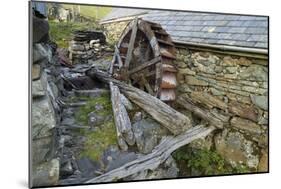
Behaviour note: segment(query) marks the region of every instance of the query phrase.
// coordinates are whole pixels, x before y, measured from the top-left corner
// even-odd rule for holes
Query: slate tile
[[[233,44],[236,46],[247,47],[251,47],[255,45],[255,42],[241,41],[237,41]]]
[[[234,40],[243,41],[248,39],[251,35],[249,34],[231,34],[231,39]]]
[[[215,28],[215,32],[226,33],[227,33],[230,28],[228,27],[224,27],[220,26],[222,27],[217,27]]]
[[[236,41],[232,40],[227,40],[221,39],[219,40],[218,41],[219,44],[234,45]]]
[[[229,29],[228,27],[227,33],[244,33],[247,28],[245,27],[230,27]]]
[[[225,15],[224,21],[225,20],[229,21],[232,20],[239,20],[241,16],[237,15]]]
[[[268,43],[258,42],[253,46],[260,48],[268,48]]]
[[[256,20],[256,17],[254,16],[240,16],[239,20],[247,21]]]
[[[237,27],[241,27],[243,25],[244,21],[229,21],[227,24],[227,26]]]
[[[267,28],[261,27],[248,27],[245,31],[246,34],[267,34]]]
[[[251,36],[255,41],[260,42],[268,42],[268,35],[253,35]]]
[[[217,35],[218,39],[231,39],[232,34],[228,33],[220,33]]]

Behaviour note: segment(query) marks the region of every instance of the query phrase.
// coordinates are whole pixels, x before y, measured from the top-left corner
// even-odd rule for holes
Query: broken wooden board
[[[132,131],[131,123],[127,112],[124,106],[121,101],[121,95],[119,90],[117,86],[114,86],[112,82],[110,82],[111,99],[112,107],[116,129],[118,142],[119,145],[122,150],[126,150],[128,147],[125,142],[124,144],[123,138],[129,145],[134,145],[135,141],[133,132]]]
[[[112,82],[119,87],[119,88],[124,95],[140,107],[149,114],[157,121],[171,132],[176,135],[177,135],[185,131],[192,126],[189,118],[181,113],[177,111],[157,98],[139,89],[117,80],[110,77],[107,73],[99,71],[93,68],[94,69],[88,70],[87,75],[93,78],[96,78],[107,83]]]
[[[200,125],[190,129],[184,133],[175,137],[170,136],[163,138],[159,145],[155,147],[151,154],[145,155],[118,168],[108,172],[104,174],[89,180],[84,183],[102,183],[115,181],[129,176],[145,170],[154,170],[169,157],[172,152],[181,147],[197,139],[203,138],[210,134],[211,132],[215,130],[215,127],[205,127]]]
[[[223,122],[210,113],[208,110],[204,110],[203,108],[200,108],[193,104],[191,100],[188,99],[188,97],[181,96],[180,95],[176,101],[177,103],[185,108],[196,115],[197,116],[207,121],[212,125],[218,128],[222,129],[224,125]]]

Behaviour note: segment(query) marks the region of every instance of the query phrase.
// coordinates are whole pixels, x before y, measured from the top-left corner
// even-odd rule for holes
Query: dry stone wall
[[[259,171],[267,171],[267,152],[268,146],[267,142],[268,132],[268,60],[261,60],[237,56],[231,56],[223,54],[216,54],[204,51],[193,51],[187,48],[179,48],[177,52],[177,59],[175,63],[178,69],[177,79],[179,84],[177,91],[178,96],[184,95],[199,107],[209,112],[224,123],[224,128],[221,132],[214,136],[214,143],[216,150],[230,162],[234,166],[242,164]]]

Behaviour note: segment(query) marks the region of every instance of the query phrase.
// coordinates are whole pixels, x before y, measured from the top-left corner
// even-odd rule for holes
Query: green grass
[[[106,16],[111,10],[113,8],[107,7],[96,6],[88,5],[80,5],[80,14],[85,17],[87,18],[96,19],[94,20],[99,20]],[[79,6],[77,5],[70,5],[64,4],[63,7],[68,8],[72,8],[74,6]]]
[[[49,21],[50,28],[50,32],[49,32],[51,40],[57,43],[57,45],[61,48],[67,48],[69,44],[69,42],[72,38],[72,35],[73,31],[78,30],[85,30],[90,29],[97,28],[97,25],[93,22],[94,23],[82,22],[83,23],[75,22],[59,22]]]
[[[87,130],[80,130],[80,134],[81,134],[87,138],[84,144],[84,147],[80,154],[80,157],[87,157],[93,160],[99,160],[102,154],[108,147],[113,145],[117,145],[117,138],[115,125],[112,117],[111,119],[105,122],[101,125],[95,131]],[[107,92],[101,96],[96,98],[83,98],[87,102],[85,106],[80,107],[78,111],[75,115],[75,120],[84,125],[88,125],[88,114],[94,110],[95,113],[99,115],[104,116],[113,115],[112,110],[110,98],[109,94]],[[105,108],[99,111],[95,111],[95,106],[98,104],[102,105]],[[76,99],[71,99],[74,100]]]

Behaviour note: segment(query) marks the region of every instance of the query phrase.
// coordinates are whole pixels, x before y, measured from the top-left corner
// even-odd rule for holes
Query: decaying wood
[[[223,128],[223,122],[215,117],[208,111],[198,107],[191,102],[188,98],[183,96],[179,96],[176,101],[178,104],[182,106],[188,110],[192,112],[197,116],[209,122],[210,122],[210,124],[218,128]]]
[[[102,81],[107,82],[107,83],[112,82],[119,87],[122,93],[133,102],[143,109],[149,114],[157,121],[165,127],[174,134],[177,135],[181,133],[191,127],[191,122],[189,118],[181,113],[177,111],[157,98],[139,89],[129,85],[125,83],[112,78],[107,74],[103,72],[99,71],[95,69],[90,69],[87,73],[90,77],[97,78]]]
[[[119,50],[115,44],[116,58],[118,65],[118,66],[120,69],[123,65],[123,62],[121,58]]]
[[[108,94],[109,92],[109,90],[107,89],[93,89],[89,90],[71,90],[74,92],[75,96],[81,97],[82,96],[93,97],[97,97],[102,95],[103,94]]]
[[[127,148],[122,140],[122,137],[129,145],[133,145],[135,142],[134,136],[132,130],[131,123],[127,112],[122,102],[121,101],[121,95],[119,90],[117,86],[114,86],[112,82],[110,82],[111,99],[115,125],[116,127],[118,142],[120,147],[124,150]]]
[[[127,69],[129,66],[130,62],[132,58],[133,49],[138,27],[137,29],[138,19],[137,17],[135,20],[134,18],[134,22],[132,30],[129,44],[127,53],[125,63],[124,67],[125,66]]]
[[[95,183],[110,182],[118,180],[129,176],[144,170],[154,170],[169,157],[172,152],[181,147],[197,139],[205,137],[212,132],[216,128],[212,127],[207,128],[200,125],[190,129],[184,133],[175,137],[170,136],[163,138],[159,145],[155,147],[151,154],[145,155],[118,168],[106,173],[102,175],[86,181],[86,183]]]

